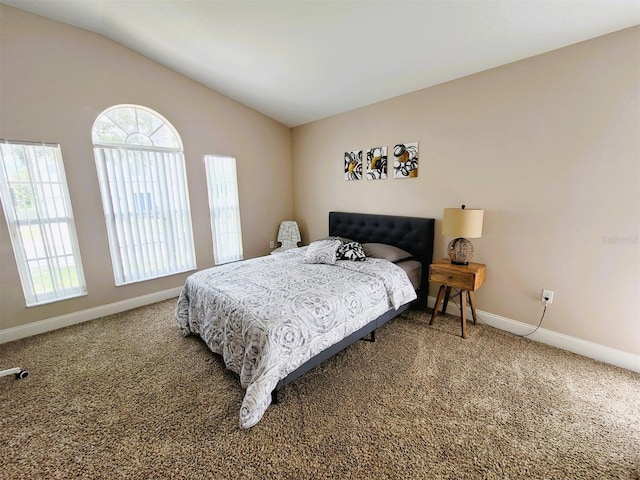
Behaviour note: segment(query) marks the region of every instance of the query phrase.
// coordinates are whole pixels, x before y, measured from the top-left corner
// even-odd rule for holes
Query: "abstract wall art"
[[[418,152],[418,142],[413,142],[409,143],[397,144],[394,147],[394,178],[412,178],[418,176],[418,163],[419,159]]]
[[[360,180],[362,177],[362,159],[363,151],[361,150],[355,151],[345,152],[344,157],[344,176],[345,180]]]
[[[372,180],[383,179],[387,178],[387,145],[382,147],[377,147],[367,150],[366,159],[367,157],[367,179]]]

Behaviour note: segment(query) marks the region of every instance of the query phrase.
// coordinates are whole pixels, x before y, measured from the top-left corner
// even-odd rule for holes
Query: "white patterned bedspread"
[[[240,412],[239,425],[243,428],[250,428],[260,420],[271,403],[271,392],[279,381],[312,357],[341,340],[392,308],[396,308],[416,298],[416,294],[405,272],[397,266],[385,260],[370,258],[361,262],[340,260],[334,265],[303,263],[306,246],[286,252],[218,266],[188,276],[176,306],[176,321],[185,336],[192,334],[200,335],[212,351],[222,355],[227,368],[239,374],[241,384],[246,390]]]

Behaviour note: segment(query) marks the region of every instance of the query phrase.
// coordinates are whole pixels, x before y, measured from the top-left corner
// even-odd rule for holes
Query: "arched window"
[[[169,275],[194,269],[196,265],[182,142],[178,133],[168,121],[156,112],[145,107],[133,105],[117,105],[106,110],[98,116],[93,127],[92,136],[101,194],[107,229],[116,286]]]

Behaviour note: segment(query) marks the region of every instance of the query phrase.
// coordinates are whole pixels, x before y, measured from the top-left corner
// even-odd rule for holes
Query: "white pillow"
[[[320,264],[330,264],[332,265],[336,263],[337,250],[342,245],[341,241],[336,239],[337,240],[321,240],[311,243],[307,249],[304,261],[305,263]]]

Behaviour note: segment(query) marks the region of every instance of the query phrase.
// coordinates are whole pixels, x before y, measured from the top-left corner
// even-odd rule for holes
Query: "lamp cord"
[[[546,302],[542,314],[538,324],[534,330],[526,334],[513,334],[523,338],[529,336],[533,334],[541,327],[547,308]],[[456,290],[456,294],[452,297],[450,296],[449,300],[457,306],[460,312],[462,310],[461,305],[457,303],[454,299],[457,297],[462,295],[462,291],[454,288]],[[478,321],[488,326],[492,326],[479,318],[478,317]]]
[[[526,337],[533,334],[534,333],[539,329],[542,323],[547,308],[547,304],[545,303],[544,309],[540,320],[538,324],[535,329],[531,332],[523,335],[515,334],[518,336],[522,337]]]

